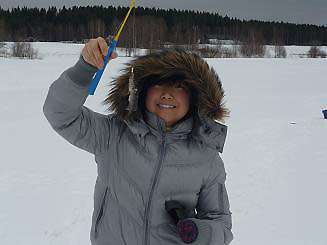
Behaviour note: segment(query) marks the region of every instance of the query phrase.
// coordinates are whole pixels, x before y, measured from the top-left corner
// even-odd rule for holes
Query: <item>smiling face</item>
[[[181,119],[188,113],[190,105],[189,106],[190,100],[190,96],[188,90],[180,86],[174,86],[163,84],[161,85],[155,85],[148,88],[146,95],[145,103],[146,109],[150,112],[154,113],[165,121],[166,128],[172,126]]]

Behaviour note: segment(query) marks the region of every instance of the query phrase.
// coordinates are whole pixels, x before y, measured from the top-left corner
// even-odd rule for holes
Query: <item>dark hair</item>
[[[181,87],[185,89],[189,93],[189,97],[190,105],[188,113],[186,114],[184,118],[191,116],[196,111],[197,105],[197,97],[194,88],[190,86],[185,82],[185,78],[184,75],[175,73],[174,75],[161,77],[157,75],[151,75],[144,78],[142,82],[138,83],[140,84],[144,84],[142,88],[138,88],[139,92],[139,94],[138,107],[141,108],[142,114],[145,110],[145,101],[148,89],[153,86],[158,85],[163,85],[163,84],[174,87]]]

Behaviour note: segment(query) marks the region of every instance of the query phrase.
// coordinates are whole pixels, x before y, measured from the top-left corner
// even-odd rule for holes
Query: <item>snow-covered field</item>
[[[207,59],[208,63],[216,69],[222,80],[226,95],[226,105],[231,109],[231,117],[224,123],[229,126],[227,138],[223,154],[227,175],[227,185],[233,218],[234,245],[326,245],[327,209],[327,120],[323,120],[322,109],[327,107],[327,59]],[[50,84],[66,69],[76,62],[83,45],[56,43],[37,43],[33,46],[38,49],[43,59],[39,60],[24,60],[13,58],[0,58],[0,152],[0,245],[89,245],[89,231],[93,206],[93,188],[96,176],[96,167],[93,156],[69,144],[54,132],[43,115],[42,108]],[[88,97],[86,105],[96,111],[104,113],[105,109],[101,104],[109,88],[108,83],[130,58],[121,57],[111,61],[94,96]],[[306,52],[304,47],[293,47],[298,52]]]

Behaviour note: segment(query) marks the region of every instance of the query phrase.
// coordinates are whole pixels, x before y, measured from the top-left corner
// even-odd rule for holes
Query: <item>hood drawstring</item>
[[[135,83],[134,76],[133,68],[132,66],[131,73],[131,74],[129,78],[129,95],[128,102],[129,100],[128,108],[129,114],[130,114],[135,111],[137,111],[138,95],[138,90]]]

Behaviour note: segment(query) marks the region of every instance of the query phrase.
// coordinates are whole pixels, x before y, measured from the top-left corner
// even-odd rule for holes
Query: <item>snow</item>
[[[226,184],[229,196],[233,220],[234,245],[326,245],[327,241],[325,234],[327,215],[327,198],[325,189],[327,185],[327,153],[326,148],[327,120],[323,120],[322,109],[327,109],[327,59],[304,59],[207,59],[208,63],[214,67],[222,80],[226,95],[226,105],[231,111],[231,116],[224,122],[228,127],[228,134],[223,155],[227,176]],[[34,43],[43,59],[27,60],[0,57],[0,109],[1,113],[0,130],[1,135],[0,146],[1,151],[0,162],[0,245],[89,245],[89,232],[93,207],[93,191],[96,175],[96,167],[93,156],[71,145],[54,132],[43,115],[42,108],[49,86],[63,71],[76,62],[83,46],[79,44],[47,43]],[[116,76],[130,58],[120,56],[109,64],[94,96],[89,96],[85,105],[96,111],[106,113],[101,103],[107,93],[111,79]],[[294,52],[306,52],[306,47],[294,47]],[[125,54],[123,50],[117,52]]]

